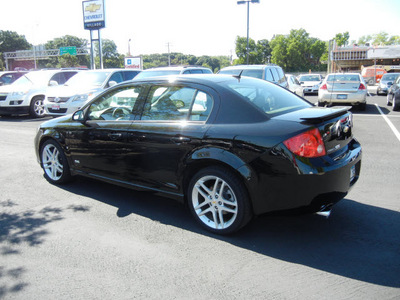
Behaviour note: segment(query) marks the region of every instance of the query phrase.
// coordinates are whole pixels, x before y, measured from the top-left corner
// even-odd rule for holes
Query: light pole
[[[247,66],[249,63],[249,4],[252,3],[260,3],[260,0],[240,0],[242,1],[237,1],[238,6],[239,5],[242,4],[246,4],[247,2],[247,39],[246,54]]]

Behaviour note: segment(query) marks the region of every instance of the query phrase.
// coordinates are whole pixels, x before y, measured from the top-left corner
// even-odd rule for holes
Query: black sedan
[[[223,75],[195,75],[187,76],[149,78],[121,84],[105,91],[72,115],[59,118],[42,123],[35,139],[36,153],[46,179],[51,183],[60,184],[70,180],[73,175],[81,175],[136,189],[152,191],[178,200],[187,204],[191,212],[200,225],[212,232],[223,234],[235,232],[249,222],[253,216],[269,212],[294,209],[310,212],[329,211],[331,206],[344,197],[359,178],[361,162],[361,147],[352,134],[352,116],[347,107],[321,108],[313,105],[283,88],[269,82],[252,78]]]

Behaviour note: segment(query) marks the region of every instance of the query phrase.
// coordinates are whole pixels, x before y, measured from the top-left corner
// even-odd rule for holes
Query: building
[[[330,63],[328,68],[328,72],[345,72],[354,71],[358,72],[362,70],[363,67],[379,65],[387,71],[389,72],[394,70],[399,71],[400,69],[400,45],[390,46],[371,46],[367,45],[363,46],[354,45],[350,47],[334,47],[330,52]]]

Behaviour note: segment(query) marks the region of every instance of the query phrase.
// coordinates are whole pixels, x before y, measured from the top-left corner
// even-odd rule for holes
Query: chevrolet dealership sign
[[[106,27],[105,26],[105,17],[104,0],[92,0],[88,1],[82,1],[83,9],[84,27],[85,29],[94,30],[102,28]]]

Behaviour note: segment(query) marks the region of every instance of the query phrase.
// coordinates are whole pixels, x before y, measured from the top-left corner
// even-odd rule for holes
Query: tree
[[[256,46],[257,50],[257,63],[260,64],[266,64],[270,62],[271,56],[271,48],[268,40],[267,39],[263,39],[258,41]]]
[[[68,58],[63,58],[64,55],[60,57],[55,57],[48,60],[47,61],[46,67],[72,67],[85,66],[90,67],[90,60],[89,55],[82,55],[76,56],[76,59]],[[62,37],[56,38],[53,40],[49,41],[45,44],[45,48],[49,50],[52,49],[58,49],[62,47],[74,47],[78,48],[87,47],[87,43],[88,43],[86,39],[82,39],[75,36],[67,35]]]
[[[247,38],[245,37],[240,37],[238,35],[235,42],[236,46],[235,51],[238,58],[239,59],[235,60],[235,64],[247,64],[247,51],[246,52],[247,44]],[[253,64],[257,63],[257,53],[258,55],[256,44],[254,40],[250,38],[249,39],[249,45],[248,49],[249,60],[249,64]]]
[[[345,33],[340,33],[336,34],[336,35],[334,39],[336,42],[337,46],[346,46],[348,44],[350,35],[349,36],[349,32],[343,32]]]
[[[117,51],[117,47],[114,41],[107,39],[103,39],[102,42],[103,65],[104,68],[120,68],[124,67],[124,56],[119,54]]]
[[[272,50],[272,56],[271,61],[280,66],[287,72],[304,71],[308,71],[309,69],[320,70],[324,68],[321,62],[321,58],[326,52],[326,43],[316,38],[311,38],[307,32],[303,29],[296,30],[291,30],[289,35],[275,35],[269,44]]]
[[[20,50],[28,50],[32,48],[32,45],[26,40],[25,36],[24,36],[12,31],[6,31],[0,30],[0,70],[3,70],[5,64],[3,54],[5,52],[14,52]]]

